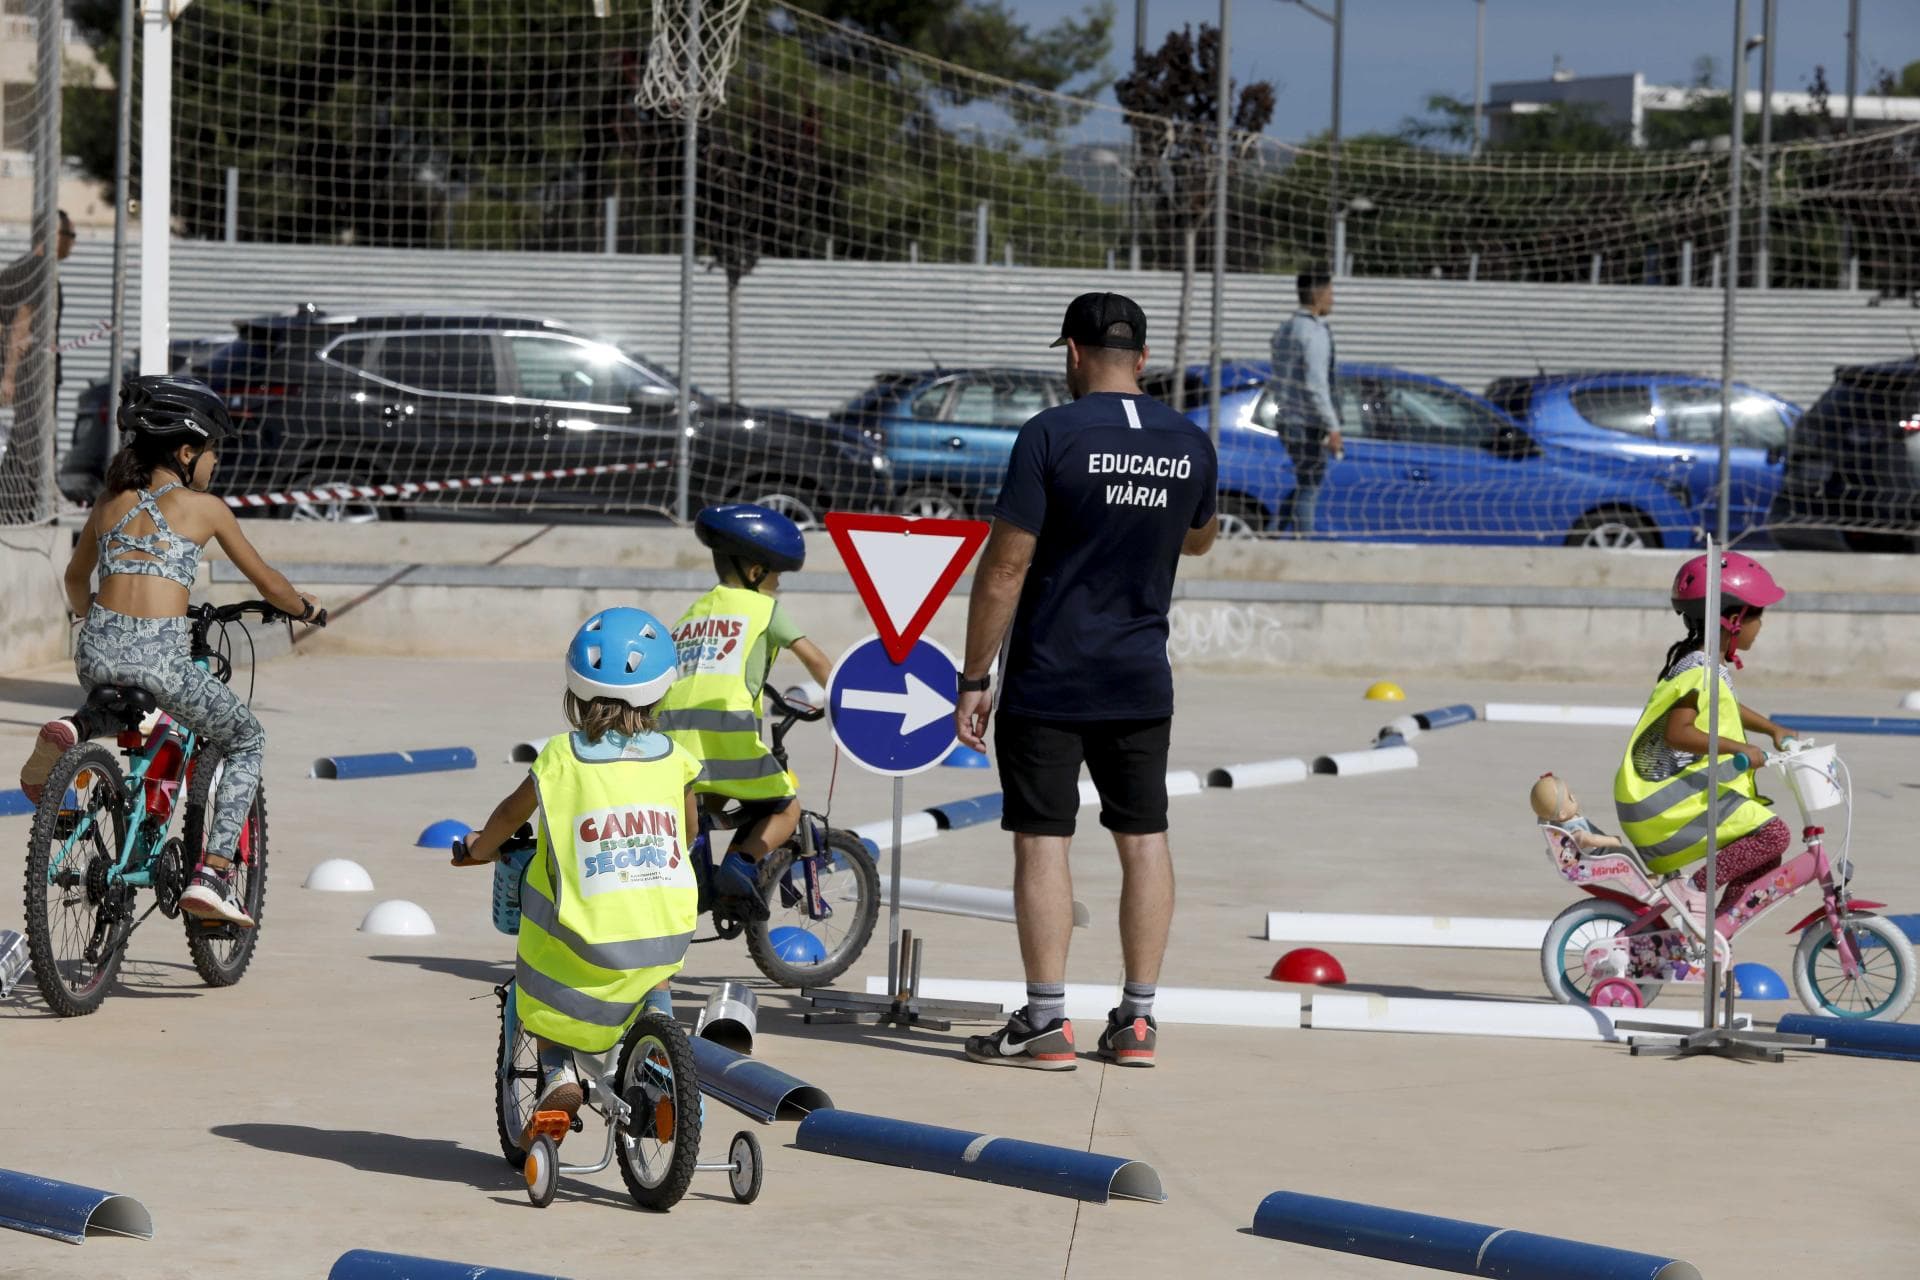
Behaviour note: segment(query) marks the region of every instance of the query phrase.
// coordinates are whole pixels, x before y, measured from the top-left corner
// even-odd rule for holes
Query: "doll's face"
[[[1580,808],[1577,798],[1568,786],[1562,783],[1560,789],[1562,799],[1556,815],[1557,819],[1563,821],[1570,819],[1579,814]]]

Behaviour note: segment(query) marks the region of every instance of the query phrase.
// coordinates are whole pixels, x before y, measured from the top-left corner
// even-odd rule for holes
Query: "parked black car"
[[[103,486],[106,468],[118,444],[110,403],[111,380],[103,378],[91,382],[78,396],[69,451],[58,461],[57,486],[70,501],[91,505]],[[229,340],[224,338],[205,339],[176,339],[169,342],[169,370],[178,371],[206,358]],[[123,378],[136,376],[140,364],[137,349],[123,367]]]
[[[1833,384],[1790,433],[1782,484],[1771,511],[1774,537],[1785,548],[1878,551],[1913,551],[1920,548],[1920,357],[1899,362],[1837,367]]]
[[[399,484],[655,463],[647,470],[574,474],[424,495],[403,509],[425,506],[441,514],[511,513],[532,508],[550,516],[618,516],[671,511],[676,501],[677,385],[670,375],[634,355],[544,318],[486,313],[331,316],[310,307],[291,314],[237,322],[238,338],[192,369],[225,395],[244,432],[222,461],[222,491],[237,494],[309,489],[330,483]],[[888,464],[872,435],[798,414],[725,404],[696,391],[689,452],[689,496],[694,507],[728,499],[761,502],[811,524],[827,509],[872,510],[887,499]],[[377,501],[299,503],[293,515],[363,522],[404,508]]]

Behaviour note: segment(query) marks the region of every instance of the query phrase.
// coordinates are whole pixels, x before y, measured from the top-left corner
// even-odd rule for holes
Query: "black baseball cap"
[[[1058,348],[1070,340],[1082,346],[1129,350],[1144,350],[1146,337],[1146,319],[1143,311],[1133,300],[1123,295],[1107,292],[1090,292],[1076,297],[1069,305],[1064,316],[1060,336],[1051,346]],[[1122,336],[1109,331],[1120,325],[1126,326],[1126,335]]]

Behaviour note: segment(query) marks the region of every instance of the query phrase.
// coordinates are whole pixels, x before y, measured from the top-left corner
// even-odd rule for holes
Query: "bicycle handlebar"
[[[771,685],[767,685],[763,691],[777,711],[787,720],[811,723],[819,721],[827,714],[824,708],[814,707],[794,701],[790,701]]]
[[[189,613],[195,619],[194,628],[196,634],[204,638],[207,629],[214,625],[242,620],[249,614],[257,615],[262,621],[285,620],[291,622],[304,621],[313,627],[327,626],[328,611],[323,609],[306,619],[287,612],[264,600],[248,600],[226,605],[203,604]]]

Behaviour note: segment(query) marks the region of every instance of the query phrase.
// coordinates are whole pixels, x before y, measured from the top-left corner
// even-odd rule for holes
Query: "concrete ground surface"
[[[1259,1239],[1246,1230],[1267,1191],[1298,1190],[1685,1257],[1712,1277],[1910,1274],[1919,1238],[1898,1153],[1920,1140],[1912,1064],[1799,1054],[1782,1065],[1633,1059],[1623,1046],[1505,1039],[1166,1026],[1158,1070],[1107,1069],[1089,1057],[1070,1075],[994,1070],[966,1062],[954,1034],[801,1025],[795,1000],[764,986],[738,941],[697,944],[679,986],[686,1016],[719,978],[761,984],[760,1057],[830,1092],[840,1107],[1147,1159],[1164,1177],[1168,1203],[1095,1205],[798,1151],[788,1125],[764,1127],[711,1103],[708,1155],[737,1128],[758,1128],[767,1153],[765,1194],[743,1209],[710,1174],[667,1216],[636,1212],[615,1171],[565,1183],[554,1206],[535,1213],[496,1147],[491,1099],[497,982],[508,973],[513,944],[490,928],[488,875],[412,845],[429,821],[456,816],[476,825],[524,771],[505,762],[510,743],[559,729],[560,664],[340,658],[297,654],[261,665],[256,703],[269,732],[270,888],[254,967],[234,989],[202,988],[175,925],[155,915],[135,936],[121,983],[91,1018],[51,1018],[32,987],[0,1006],[0,1082],[10,1103],[0,1165],[135,1195],[154,1213],[154,1241],[95,1238],[82,1247],[0,1232],[0,1277],[321,1277],[342,1251],[361,1246],[601,1280],[661,1267],[674,1274],[1388,1277],[1407,1268]],[[1601,824],[1611,827],[1610,776],[1626,731],[1476,723],[1420,737],[1418,770],[1173,801],[1180,900],[1163,984],[1260,990],[1283,945],[1261,939],[1267,909],[1547,917],[1577,896],[1547,866],[1524,792],[1547,767],[1572,780]],[[1362,747],[1397,712],[1484,700],[1637,703],[1660,655],[1622,657],[1615,685],[1433,684],[1410,689],[1407,704],[1366,703],[1355,681],[1183,675],[1171,763],[1178,769]],[[1920,911],[1920,741],[1855,736],[1840,741],[1857,779],[1855,858],[1861,894]],[[1544,1000],[1535,954],[1335,946],[1355,991]],[[1088,810],[1075,862],[1076,891],[1095,917],[1075,938],[1071,980],[1119,982],[1117,864]],[[1011,925],[909,913],[927,946],[927,976],[1013,979],[1021,973]],[[316,755],[446,745],[474,746],[477,770],[345,783],[308,779]],[[989,885],[1010,883],[1008,838],[989,825],[907,848],[908,875]],[[74,698],[70,670],[50,667],[0,680],[0,754],[9,780],[37,725]],[[1741,693],[1770,713],[1891,713],[1888,691],[1799,690],[1767,673],[1759,654]],[[841,762],[832,812],[842,826],[884,817],[890,784]],[[373,901],[398,896],[428,908],[436,936],[386,939],[355,932]],[[999,789],[992,772],[938,769],[907,781],[909,807]],[[320,894],[299,887],[309,867],[329,856],[358,860],[375,878],[374,895]],[[1744,939],[1738,956],[1786,972],[1798,902]],[[810,801],[823,801],[833,760],[825,726],[795,731],[796,759]],[[884,915],[873,945],[842,985],[885,970]],[[0,820],[17,876],[27,819]],[[4,888],[0,927],[19,927],[19,896]],[[599,1146],[596,1120],[568,1154]],[[1747,1005],[1767,1021],[1797,1006]],[[1663,1007],[1698,1007],[1670,986]]]

